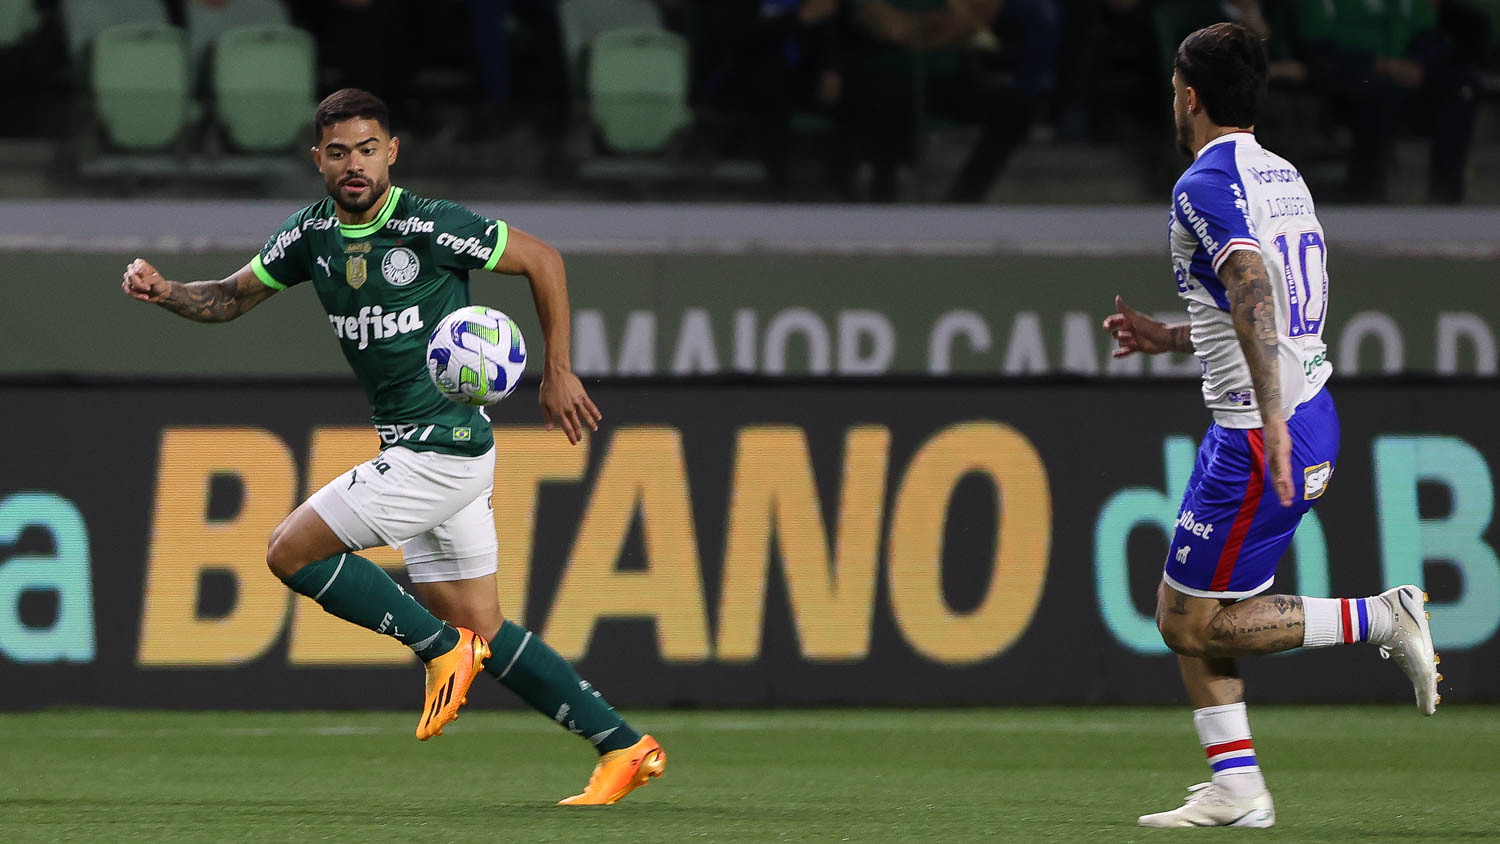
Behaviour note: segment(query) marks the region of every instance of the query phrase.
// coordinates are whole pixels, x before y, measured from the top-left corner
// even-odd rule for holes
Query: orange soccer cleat
[[[416,737],[423,742],[442,733],[442,727],[457,718],[459,708],[467,702],[467,693],[473,680],[491,654],[488,644],[483,637],[465,628],[457,628],[460,635],[459,643],[450,651],[426,663],[426,688],[423,714],[416,729]]]
[[[647,784],[651,778],[660,777],[665,769],[667,757],[660,744],[651,735],[647,735],[630,747],[605,753],[596,766],[583,793],[560,800],[558,805],[609,805],[617,802],[632,791]]]

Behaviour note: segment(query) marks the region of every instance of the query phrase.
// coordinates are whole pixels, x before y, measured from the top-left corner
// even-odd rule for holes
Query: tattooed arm
[[[1283,506],[1291,506],[1293,487],[1290,472],[1290,442],[1283,410],[1278,362],[1278,339],[1274,300],[1268,275],[1259,252],[1250,250],[1230,252],[1218,272],[1226,291],[1237,339],[1246,359],[1263,424],[1264,444],[1272,481]]]
[[[249,264],[223,280],[185,283],[167,280],[150,263],[136,258],[123,275],[122,288],[126,294],[140,301],[158,304],[169,311],[198,322],[222,322],[234,319],[250,310],[276,292],[257,278]]]
[[[1277,354],[1278,347],[1274,305],[1269,278],[1260,254],[1250,250],[1241,250],[1230,253],[1218,272],[1230,303],[1230,312],[1238,341],[1246,359],[1254,389],[1263,418],[1271,416],[1282,417],[1282,406]]]

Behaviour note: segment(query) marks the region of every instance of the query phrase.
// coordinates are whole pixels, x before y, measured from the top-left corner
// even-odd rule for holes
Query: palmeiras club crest
[[[382,273],[387,282],[393,286],[400,287],[409,284],[416,279],[419,271],[419,260],[412,250],[402,247],[398,247],[388,251],[381,262]]]

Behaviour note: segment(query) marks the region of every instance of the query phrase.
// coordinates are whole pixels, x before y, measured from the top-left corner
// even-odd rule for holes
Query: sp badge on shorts
[[[1315,466],[1309,466],[1304,471],[1304,500],[1312,500],[1321,497],[1326,489],[1332,473],[1332,466],[1327,460]]]

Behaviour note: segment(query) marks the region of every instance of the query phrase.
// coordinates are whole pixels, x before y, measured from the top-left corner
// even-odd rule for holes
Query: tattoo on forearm
[[[1278,348],[1274,301],[1269,279],[1259,253],[1247,250],[1233,252],[1226,260],[1221,275],[1227,290],[1232,318],[1240,345],[1245,355],[1256,395],[1262,409],[1281,407],[1280,384],[1277,355]]]
[[[1188,322],[1183,324],[1168,326],[1168,346],[1170,351],[1180,353],[1193,353],[1195,348],[1191,339],[1191,326]]]
[[[245,310],[245,302],[237,296],[233,280],[220,281],[204,281],[188,283],[174,283],[166,298],[158,303],[167,310],[198,322],[220,322],[230,320],[240,315]]]

